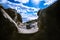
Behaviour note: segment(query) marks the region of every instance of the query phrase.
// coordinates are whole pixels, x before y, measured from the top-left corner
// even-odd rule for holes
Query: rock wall
[[[5,18],[4,13],[3,15],[2,9],[5,10],[0,4],[0,40],[17,40],[17,35],[18,31],[15,24],[12,22],[7,18]]]
[[[38,19],[38,26],[40,29],[41,30],[30,39],[33,40],[56,40],[60,39],[59,37],[60,35],[59,31],[60,33],[59,29],[60,30],[59,26],[59,22],[57,25],[57,14],[60,13],[59,9],[60,5],[59,6],[60,1],[58,0],[58,1],[54,3],[48,7],[44,9],[38,11],[37,15],[39,16]]]

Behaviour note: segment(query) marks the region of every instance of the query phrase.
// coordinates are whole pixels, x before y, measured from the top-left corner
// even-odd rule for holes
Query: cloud
[[[37,19],[39,17],[37,15],[35,16],[31,14],[29,14],[21,13],[23,20],[22,18],[23,22],[23,23],[28,21],[31,20]]]
[[[23,3],[28,3],[30,1],[28,0],[13,0],[16,1]]]
[[[38,5],[40,1],[41,0],[31,0],[32,3],[36,5]]]
[[[46,2],[43,4],[45,5],[50,5],[54,3],[54,2],[58,0],[31,0],[31,2],[35,5],[39,6],[39,3],[42,1]]]
[[[44,5],[50,5],[57,1],[58,0],[43,0],[45,1]]]
[[[28,17],[29,20],[33,20],[38,18],[38,16],[34,16],[32,15]]]
[[[9,7],[17,10],[17,12],[21,14],[23,19],[23,22],[26,22],[30,20],[37,19],[37,15],[36,15],[38,10],[41,8],[39,8],[29,7],[22,4],[24,3],[16,4],[18,3],[13,3],[8,1],[8,3],[7,3]],[[28,14],[28,12],[29,12],[29,13]],[[31,12],[31,13],[30,14],[30,12]],[[33,14],[33,15],[32,16],[32,14]]]
[[[17,1],[21,3],[14,3],[7,0],[0,0],[0,3],[6,3],[9,7],[17,10],[17,12],[21,14],[23,19],[23,22],[28,22],[26,21],[37,19],[38,18],[37,13],[39,9],[40,11],[40,8],[30,7],[29,7],[25,5],[22,4],[24,3],[28,3],[30,1],[28,0],[15,0],[13,1]],[[38,5],[39,7],[39,3],[42,1],[45,1],[44,5],[49,5],[56,1],[57,0],[30,0],[34,5]]]
[[[44,0],[31,0],[31,2],[35,5],[39,5],[40,2]]]
[[[0,3],[7,3],[7,0],[0,0]]]

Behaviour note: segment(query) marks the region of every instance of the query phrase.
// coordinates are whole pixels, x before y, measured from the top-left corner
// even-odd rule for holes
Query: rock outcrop
[[[11,16],[12,19],[18,24],[20,24],[21,21],[22,24],[22,18],[20,14],[18,13],[17,12],[15,9],[8,8],[7,10],[6,8],[6,12],[7,12],[9,16]]]
[[[12,19],[13,18],[9,18],[11,17],[6,13],[5,12],[4,14],[5,10],[0,4],[0,40],[17,40],[17,35],[18,31],[15,24]],[[3,13],[3,11],[4,11],[4,12]]]
[[[33,20],[32,20],[25,23],[23,24],[26,24],[26,28],[29,29],[33,26],[30,26],[35,23],[36,21],[37,23],[37,19]],[[36,25],[37,25],[37,24],[36,23]],[[34,26],[35,28],[35,25]]]

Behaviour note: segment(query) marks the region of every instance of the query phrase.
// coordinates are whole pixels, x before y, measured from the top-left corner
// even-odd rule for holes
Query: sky
[[[18,13],[21,14],[23,22],[23,23],[29,21],[29,20],[33,20],[38,18],[37,13],[39,10],[46,8],[58,0],[0,0],[0,4],[2,4],[4,8],[11,8],[17,10]]]

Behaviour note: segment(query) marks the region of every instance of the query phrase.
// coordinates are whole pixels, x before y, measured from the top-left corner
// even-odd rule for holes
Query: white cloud
[[[31,1],[34,5],[38,5],[41,1],[44,1],[42,0],[31,0]]]
[[[38,16],[32,16],[34,15],[28,17],[29,20],[33,20],[38,18]]]
[[[22,15],[23,21],[24,22],[31,20],[37,19],[38,17],[36,12],[39,10],[40,10],[40,8],[30,7],[23,5],[23,3],[28,3],[30,1],[28,0],[13,0],[15,1],[22,2],[18,4],[19,3],[14,3],[7,0],[0,0],[0,3],[7,3],[7,5],[11,8],[18,10],[16,11],[18,12]],[[38,5],[39,7],[39,3],[42,1],[45,1],[44,5],[49,5],[55,2],[57,0],[30,0],[34,5]],[[33,15],[29,13],[28,15],[27,12],[32,12],[33,14]],[[24,19],[25,17],[25,21]]]
[[[0,0],[0,3],[7,3],[7,0]]]
[[[8,6],[11,8],[13,8],[17,10],[17,12],[18,12],[22,15],[23,21],[24,22],[28,22],[26,21],[37,19],[38,18],[37,15],[36,14],[38,13],[33,13],[33,15],[29,13],[28,15],[27,12],[33,12],[38,11],[40,8],[29,7],[22,4],[23,3],[18,4],[10,2],[8,2]],[[34,16],[35,14],[36,16]],[[32,10],[33,10],[34,11],[32,11]],[[25,20],[24,21],[24,19],[25,19]]]
[[[18,4],[10,2],[7,3],[9,7],[16,9],[21,11],[21,9],[23,13],[25,9],[25,13],[27,10],[29,12],[34,11],[38,11],[40,8],[29,7],[22,4],[23,3]]]
[[[41,0],[31,0],[32,3],[34,3],[34,5],[38,5],[40,1]]]
[[[58,0],[43,0],[45,1],[44,5],[49,5],[55,2],[56,1]]]
[[[28,3],[30,1],[28,0],[14,0],[22,3]]]
[[[20,8],[23,8],[24,9],[28,11],[29,10],[29,11],[33,10],[34,11],[38,11],[40,8],[29,7],[24,5],[21,3],[20,4],[14,3],[8,1],[8,3],[6,3],[12,7],[11,5],[13,5],[13,6],[18,8],[16,9]],[[28,9],[28,10],[27,10],[27,9]]]
[[[27,12],[34,12],[39,10],[40,8],[29,7],[24,5],[22,4],[24,3],[19,3],[19,4],[8,1],[7,0],[7,5],[11,8],[18,10],[16,11],[18,12],[23,16],[21,17],[26,19],[22,21],[24,22],[38,18],[37,17],[36,15],[35,17],[36,13],[33,13],[35,15],[30,14],[31,13],[27,14]],[[33,18],[32,19],[32,17],[33,17]]]

